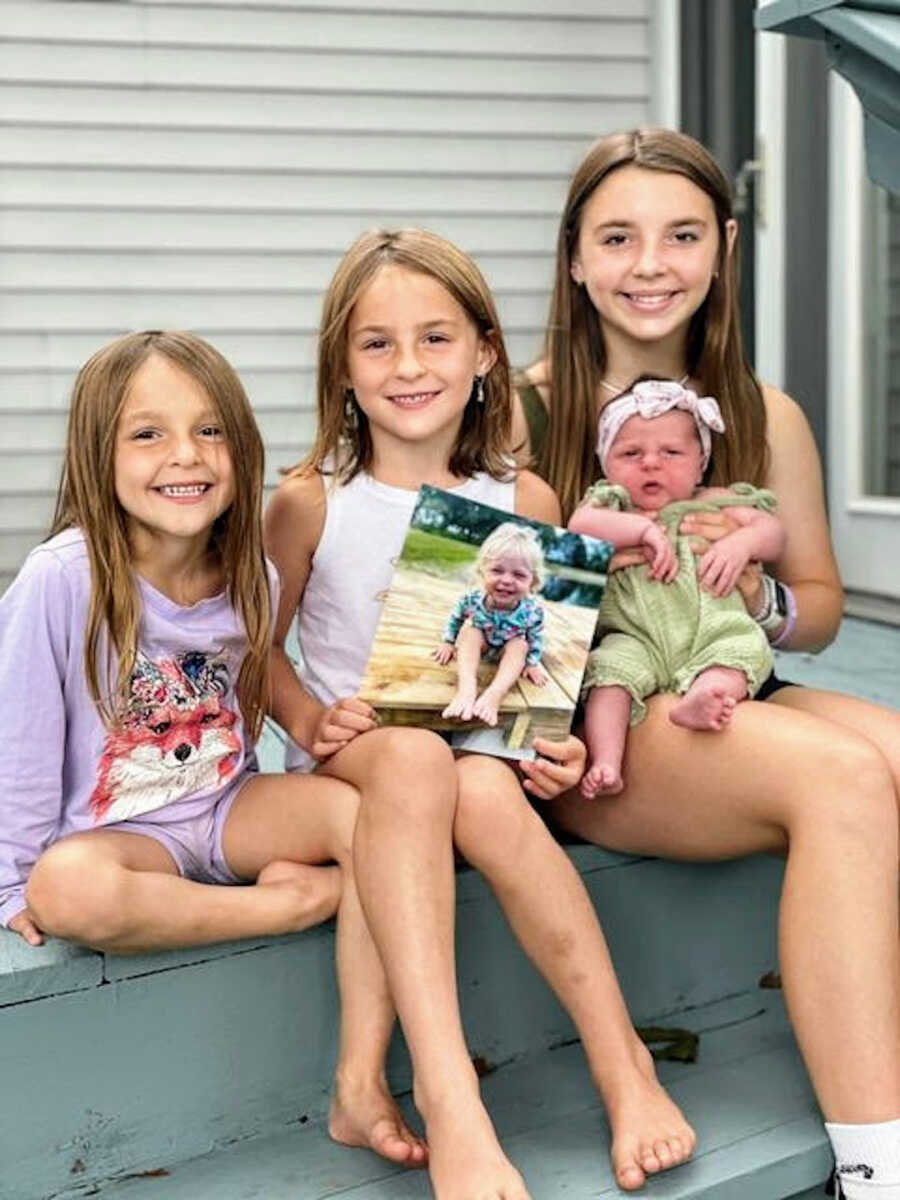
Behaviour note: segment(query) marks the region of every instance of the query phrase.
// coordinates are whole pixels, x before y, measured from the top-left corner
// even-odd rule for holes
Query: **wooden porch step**
[[[128,958],[100,955],[56,943],[36,952],[6,931],[0,931],[0,1074],[7,1100],[0,1123],[0,1200],[30,1200],[82,1191],[129,1172],[166,1168],[232,1141],[285,1130],[302,1118],[310,1125],[326,1115],[335,1052],[337,1003],[333,978],[333,929],[328,925],[294,936]],[[568,848],[601,914],[634,1018],[643,1024],[754,989],[762,973],[775,964],[774,933],[781,864],[764,858],[723,865],[694,866],[612,855],[592,846]],[[509,1063],[566,1044],[575,1035],[570,1021],[514,942],[494,899],[480,877],[468,869],[458,875],[457,923],[460,996],[470,1049],[490,1063]],[[409,1088],[409,1059],[398,1037],[388,1069],[395,1092]],[[168,1200],[168,1184],[146,1195]],[[770,993],[752,992],[761,1007]]]
[[[672,1200],[779,1200],[816,1185],[816,1196],[830,1168],[830,1156],[818,1113],[777,993],[756,991],[680,1015],[679,1020],[701,1032],[701,1057],[695,1065],[660,1064],[660,1074],[697,1126],[701,1141],[692,1163],[654,1178],[642,1194]],[[393,1168],[367,1151],[351,1151],[330,1142],[322,1122],[224,1147],[209,1155],[169,1168],[165,1175],[124,1179],[103,1186],[99,1193],[106,1200],[267,1200],[428,1200],[431,1194],[425,1175]],[[484,1095],[506,1150],[522,1171],[536,1200],[575,1200],[623,1196],[612,1180],[607,1157],[608,1129],[577,1044],[568,1044],[504,1065],[482,1080]]]

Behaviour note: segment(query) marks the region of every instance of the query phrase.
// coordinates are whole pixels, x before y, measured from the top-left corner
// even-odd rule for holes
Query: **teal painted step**
[[[206,1152],[228,1141],[321,1119],[326,1110],[335,1050],[337,1004],[333,980],[333,932],[327,925],[298,936],[134,958],[105,957],[58,944],[36,953],[8,933],[0,935],[0,951],[15,969],[0,978],[0,1073],[6,1098],[0,1132],[0,1199],[31,1200],[128,1172],[165,1166]],[[781,865],[764,858],[723,865],[692,866],[620,857],[590,846],[570,847],[603,920],[635,1020],[646,1021],[746,991],[774,964],[774,929]],[[515,944],[489,890],[474,872],[458,875],[458,945],[461,1000],[471,1052],[498,1064],[551,1047],[572,1037],[571,1023]],[[399,1040],[389,1064],[393,1087],[409,1087],[408,1059]]]
[[[701,1057],[695,1065],[660,1064],[660,1074],[697,1127],[701,1141],[694,1161],[653,1179],[642,1194],[669,1200],[779,1200],[824,1180],[831,1162],[818,1113],[777,993],[757,991],[683,1014],[680,1019],[701,1032]],[[320,1123],[226,1147],[209,1156],[171,1168],[164,1176],[116,1181],[99,1189],[104,1200],[303,1200],[429,1200],[430,1190],[425,1175],[392,1167],[367,1151],[349,1150],[332,1144]],[[607,1158],[608,1129],[578,1045],[566,1045],[508,1064],[482,1080],[483,1093],[505,1148],[524,1174],[535,1200],[588,1200],[595,1197],[622,1197],[611,1177]]]

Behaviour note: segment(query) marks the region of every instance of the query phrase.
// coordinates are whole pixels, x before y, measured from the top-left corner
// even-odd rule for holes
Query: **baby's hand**
[[[43,934],[35,922],[30,911],[27,907],[9,920],[8,928],[19,935],[31,946],[39,946],[43,944],[44,940]]]
[[[678,573],[678,560],[674,550],[664,530],[654,522],[649,521],[641,538],[641,544],[649,547],[652,552],[649,574],[650,578],[668,583],[675,579]]]
[[[749,562],[749,555],[738,536],[734,535],[713,543],[699,559],[697,570],[698,579],[703,589],[719,597],[723,597],[731,593]]]
[[[322,712],[316,727],[310,752],[316,759],[326,759],[341,749],[357,736],[376,727],[375,712],[370,705],[354,697],[341,699]]]
[[[526,778],[522,785],[528,793],[538,798],[549,800],[577,786],[583,774],[587,757],[585,744],[572,734],[566,740],[559,742],[541,738],[534,738],[533,746],[541,757],[534,760],[521,760],[519,766]]]
[[[432,652],[431,656],[435,661],[441,665],[445,665],[451,661],[455,656],[456,652],[455,644],[445,642]]]
[[[539,663],[531,665],[526,665],[522,671],[522,676],[535,686],[540,687],[545,686],[548,680],[548,674]]]

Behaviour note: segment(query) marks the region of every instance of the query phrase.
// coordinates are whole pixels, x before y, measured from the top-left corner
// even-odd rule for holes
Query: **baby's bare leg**
[[[491,727],[497,724],[499,706],[520,676],[524,667],[528,649],[527,640],[523,637],[516,637],[505,645],[494,677],[490,684],[479,696],[473,707],[473,713]]]
[[[456,640],[457,654],[457,689],[453,697],[442,713],[443,718],[458,717],[464,720],[471,720],[477,692],[477,671],[485,646],[483,634],[468,622],[460,632]]]
[[[581,793],[587,799],[593,799],[597,794],[612,795],[619,793],[623,789],[622,767],[631,707],[631,696],[625,688],[617,685],[605,685],[592,689],[586,707],[585,733],[590,759],[590,766],[581,783]]]
[[[711,667],[697,675],[683,697],[671,710],[669,716],[673,723],[691,729],[703,731],[722,731],[730,721],[737,703],[748,696],[748,686],[745,674],[737,669],[725,667]]]

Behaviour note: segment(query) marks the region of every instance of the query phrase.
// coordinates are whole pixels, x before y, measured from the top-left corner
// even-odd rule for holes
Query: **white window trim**
[[[785,222],[786,200],[785,190],[786,124],[786,39],[783,35],[761,32],[756,34],[756,157],[763,161],[763,176],[756,179],[757,217],[755,225],[755,285],[756,293],[755,336],[756,340],[755,367],[761,381],[782,389],[785,381]]]
[[[673,129],[680,129],[681,111],[680,95],[681,81],[681,39],[680,0],[657,0],[654,12],[652,39],[655,81],[652,102],[655,125]]]

